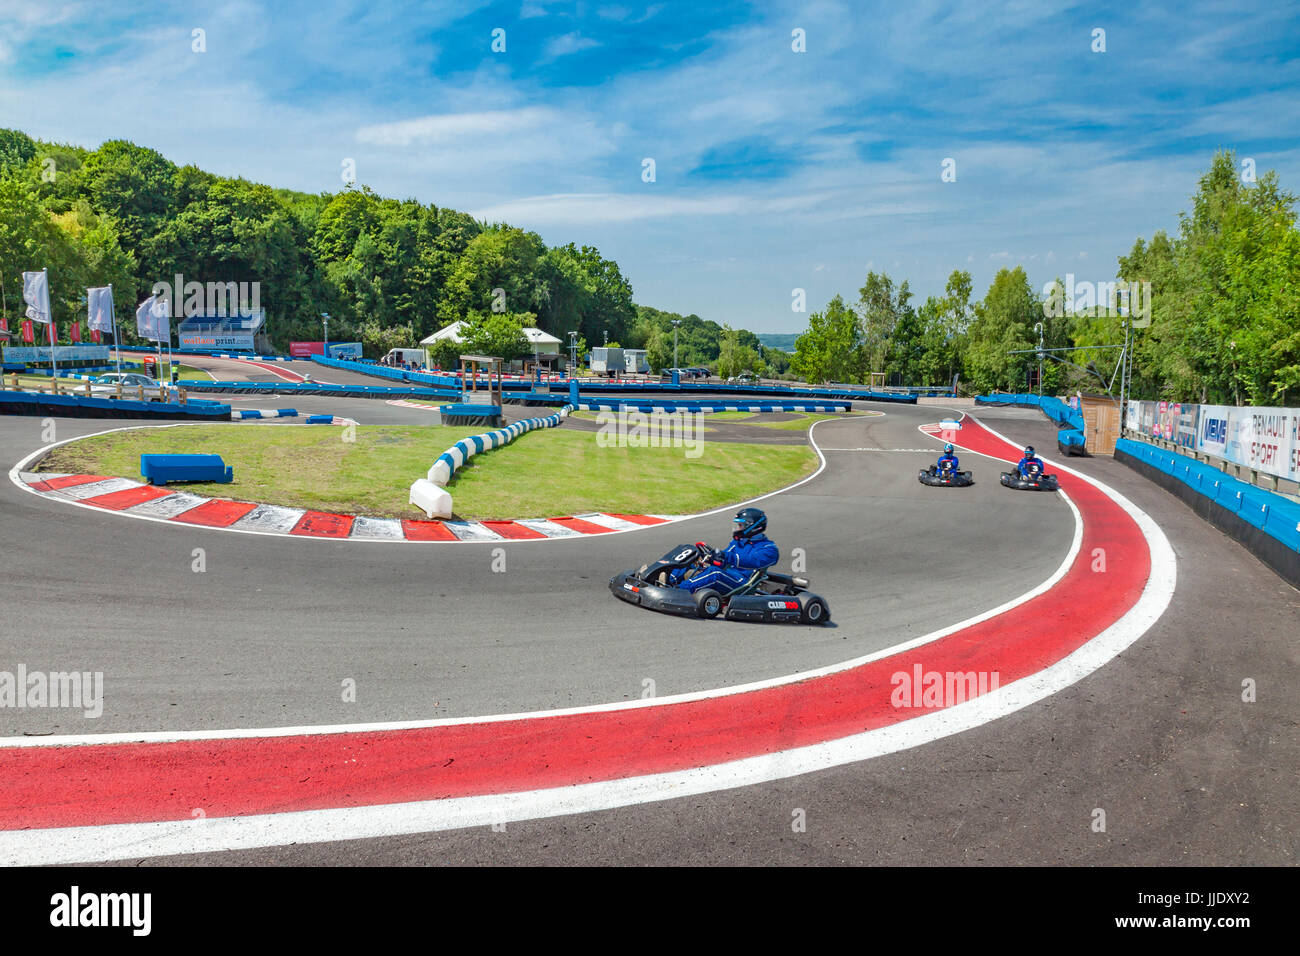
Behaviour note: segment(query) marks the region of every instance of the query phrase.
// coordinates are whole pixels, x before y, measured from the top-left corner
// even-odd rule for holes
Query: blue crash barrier
[[[582,393],[665,393],[683,395],[694,393],[726,393],[741,396],[759,396],[859,400],[916,404],[918,395],[832,388],[719,384],[682,384],[642,383],[630,384],[582,382],[580,386]],[[442,388],[454,388],[459,392],[461,385],[459,377],[446,374],[409,371],[350,360],[334,359],[312,354],[311,360],[320,365],[403,382]],[[522,380],[507,380],[502,383],[502,392],[532,392],[536,383]]]
[[[1226,474],[1214,466],[1140,441],[1121,439],[1117,444],[1117,452],[1122,452],[1185,484],[1253,527],[1262,531],[1294,551],[1300,552],[1300,504],[1285,497]]]
[[[183,481],[229,483],[233,481],[233,467],[226,466],[220,455],[208,454],[142,454],[140,460],[140,472],[151,484],[160,485]]]
[[[192,399],[185,404],[90,397],[75,395],[4,391],[0,393],[0,414],[47,415],[74,417],[118,418],[136,418],[226,420],[230,419],[230,405]]]
[[[1076,455],[1086,454],[1085,422],[1082,413],[1054,396],[1040,396],[1035,394],[999,393],[998,394],[977,396],[975,402],[979,405],[1026,407],[1037,407],[1061,427],[1057,437],[1058,448],[1063,454]]]
[[[313,382],[307,383],[234,381],[236,382],[213,382],[187,383],[186,387],[188,392],[243,393],[279,393],[306,396],[317,395],[331,397],[384,397],[391,398],[405,396],[436,398],[458,398],[461,394],[460,389],[439,389],[413,386],[403,387],[398,386],[332,385]]]

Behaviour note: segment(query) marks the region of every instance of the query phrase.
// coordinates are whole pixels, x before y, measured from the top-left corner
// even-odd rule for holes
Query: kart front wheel
[[[696,594],[696,605],[699,616],[707,619],[716,618],[722,609],[722,597],[717,591],[710,589],[705,589]]]
[[[816,625],[822,624],[829,620],[829,610],[825,602],[821,598],[813,597],[803,602],[803,618],[805,623]]]

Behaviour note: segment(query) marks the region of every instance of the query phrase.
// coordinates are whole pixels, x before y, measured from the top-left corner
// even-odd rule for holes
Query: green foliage
[[[1217,403],[1288,404],[1300,403],[1300,235],[1296,232],[1295,196],[1280,189],[1275,172],[1264,173],[1253,185],[1241,182],[1233,152],[1219,152],[1200,182],[1189,213],[1180,214],[1179,236],[1173,240],[1158,232],[1148,244],[1139,239],[1128,256],[1120,259],[1121,278],[1152,282],[1151,325],[1138,333],[1135,354],[1135,395]]]
[[[493,313],[471,312],[461,330],[462,353],[496,356],[508,361],[532,355],[532,349],[522,329],[535,324],[536,316],[531,313]]]
[[[796,339],[796,352],[790,363],[791,369],[805,381],[812,383],[853,381],[859,367],[862,350],[862,335],[858,317],[844,302],[840,295],[833,298],[824,311],[810,315],[808,331]]]

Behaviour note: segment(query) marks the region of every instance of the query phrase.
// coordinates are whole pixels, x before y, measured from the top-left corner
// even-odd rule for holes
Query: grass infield
[[[339,426],[215,424],[140,428],[79,440],[55,449],[38,464],[39,471],[99,474],[140,480],[139,458],[142,453],[215,453],[235,468],[232,484],[195,483],[178,486],[198,494],[334,512],[393,517],[420,517],[408,503],[409,488],[453,442],[484,430],[444,426],[356,426],[354,442],[343,441],[347,432]],[[470,519],[545,517],[595,511],[633,513],[688,514],[739,502],[785,486],[815,471],[818,459],[810,446],[704,442],[699,457],[687,457],[685,448],[599,447],[595,433],[558,428],[530,432],[502,449],[479,454],[460,470],[449,485],[458,517]]]

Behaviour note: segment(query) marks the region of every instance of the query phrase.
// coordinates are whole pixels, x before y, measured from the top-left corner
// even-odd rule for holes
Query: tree
[[[862,373],[884,371],[890,346],[900,323],[906,318],[910,308],[911,293],[906,279],[896,287],[892,279],[886,274],[869,272],[859,292],[858,313],[861,325],[861,351]]]
[[[1013,270],[999,269],[983,301],[976,308],[976,317],[970,328],[966,364],[973,386],[980,391],[1004,390],[1023,391],[1027,387],[1026,374],[1032,356],[1009,354],[1015,350],[1032,348],[1036,343],[1032,326],[1044,318],[1041,303],[1030,286],[1023,268],[1017,267]]]
[[[532,313],[508,313],[470,312],[461,331],[463,353],[496,356],[509,362],[532,354],[532,349],[523,332],[524,327],[535,322],[536,318]]]
[[[851,382],[859,363],[861,344],[861,331],[857,315],[844,302],[841,296],[836,295],[823,312],[810,314],[808,330],[795,341],[796,353],[790,361],[790,368],[804,380],[811,383],[834,381]]]

